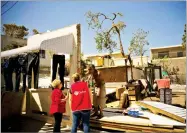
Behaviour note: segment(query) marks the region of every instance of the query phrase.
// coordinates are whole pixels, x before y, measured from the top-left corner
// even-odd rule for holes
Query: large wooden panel
[[[171,118],[180,122],[185,123],[186,121],[186,109],[181,108],[170,105],[169,105],[162,103],[158,102],[146,101],[138,101],[135,103],[141,106],[145,107],[151,110],[153,113],[158,114],[162,114]]]
[[[46,88],[42,89],[30,89],[27,96],[29,97],[27,101],[28,110],[26,110],[30,113],[35,112],[43,112],[49,114],[47,115],[51,115],[49,113],[51,102],[51,96],[52,90],[49,88]],[[69,104],[68,100],[66,103],[66,113],[63,114],[65,115],[70,115]],[[65,93],[68,90],[64,90]]]
[[[127,67],[123,66],[122,67],[120,66],[118,67],[112,67],[98,68],[98,69],[103,77],[105,82],[126,82],[127,80],[127,73],[126,71]]]
[[[23,98],[24,94],[21,92],[5,92],[3,95],[2,99],[1,114],[1,119],[5,119],[12,116],[17,115],[21,115],[22,106]]]

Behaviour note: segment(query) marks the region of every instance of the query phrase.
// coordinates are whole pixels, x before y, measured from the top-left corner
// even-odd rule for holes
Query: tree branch
[[[146,52],[149,50],[143,50],[142,55],[142,57],[145,53]]]

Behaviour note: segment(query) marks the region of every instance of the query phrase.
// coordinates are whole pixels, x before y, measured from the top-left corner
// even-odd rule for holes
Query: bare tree
[[[122,55],[125,59],[125,65],[127,65],[127,61],[129,60],[131,67],[131,77],[133,80],[132,67],[132,62],[130,56],[131,55],[125,55],[121,38],[121,33],[125,28],[126,26],[124,22],[123,21],[119,21],[115,22],[118,17],[122,17],[123,15],[120,13],[112,13],[112,15],[110,17],[106,15],[103,13],[97,12],[99,13],[93,13],[90,11],[89,10],[86,14],[87,22],[89,26],[89,28],[92,28],[96,33],[95,40],[97,45],[96,47],[99,52],[105,50],[110,51],[108,52],[112,53],[114,49],[117,49],[117,43],[114,38],[117,34],[118,42],[119,40],[119,45],[120,49],[119,49]],[[108,28],[104,27],[104,22],[106,22],[107,21],[111,23],[111,26]]]
[[[147,45],[149,45],[149,43],[147,39],[146,39],[148,35],[149,32],[145,32],[144,30],[140,29],[139,28],[135,34],[134,32],[134,35],[130,43],[130,45],[129,49],[130,53],[135,54],[133,55],[140,56],[141,58],[142,69],[144,67],[143,62],[143,57],[144,55],[147,51],[148,50],[144,47]]]

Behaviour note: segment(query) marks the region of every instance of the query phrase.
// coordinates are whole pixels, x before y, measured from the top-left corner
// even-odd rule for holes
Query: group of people
[[[60,89],[64,86],[61,82],[61,80],[55,79],[51,84],[54,89],[53,89],[51,97],[51,101],[52,101],[50,109],[50,115],[51,113],[54,117],[55,121],[53,132],[60,132],[61,123],[63,114],[67,110],[65,109],[66,105],[66,102],[69,98],[69,102],[72,113],[72,119],[73,117],[72,124],[72,128],[71,132],[73,133],[77,132],[77,128],[78,128],[81,122],[82,122],[83,127],[83,131],[86,133],[90,131],[89,125],[90,117],[96,117],[99,119],[103,117],[103,108],[105,107],[106,99],[105,81],[102,79],[102,75],[96,70],[94,65],[89,65],[87,68],[87,72],[85,77],[81,79],[81,76],[77,73],[73,74],[72,77],[74,82],[72,85],[66,97]],[[93,108],[93,112],[92,114],[92,110]]]

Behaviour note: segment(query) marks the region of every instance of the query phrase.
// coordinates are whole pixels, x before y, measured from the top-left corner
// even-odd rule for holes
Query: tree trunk
[[[124,54],[123,45],[122,46],[121,35],[120,35],[120,32],[119,29],[115,26],[115,28],[118,34],[119,42],[120,43],[120,51],[121,51],[121,53],[124,58],[126,58],[125,54]],[[129,60],[130,57],[130,55],[128,55],[128,60],[129,60],[130,66],[131,67],[131,79],[133,79],[132,62],[131,59]],[[126,61],[125,61],[125,65],[127,65]],[[127,74],[129,74],[127,73]],[[128,72],[128,71],[127,71]]]
[[[141,54],[141,59],[142,69],[144,67],[143,60],[143,56]]]

